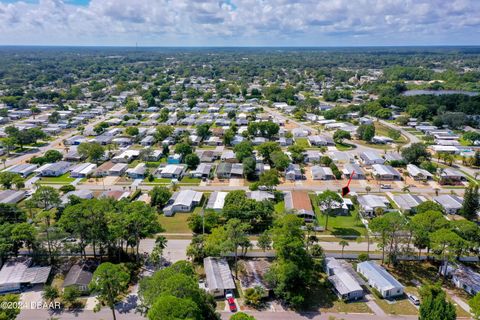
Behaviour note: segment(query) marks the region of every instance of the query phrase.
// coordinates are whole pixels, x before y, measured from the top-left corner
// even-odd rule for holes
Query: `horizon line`
[[[0,44],[0,48],[11,47],[55,47],[62,48],[68,47],[89,48],[418,48],[441,47],[480,47],[480,44],[441,44],[419,45],[412,44],[402,45],[327,45],[321,46],[311,45],[296,45],[292,46],[286,45],[268,45],[264,46],[258,45],[241,45],[237,46],[225,45],[179,45],[175,46],[147,45],[88,45],[77,44],[75,45],[65,44]]]

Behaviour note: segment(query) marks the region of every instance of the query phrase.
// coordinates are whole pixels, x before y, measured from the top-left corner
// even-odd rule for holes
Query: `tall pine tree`
[[[465,217],[470,219],[476,217],[476,213],[479,209],[480,207],[479,196],[479,189],[478,185],[474,184],[476,185],[471,184],[465,191],[464,195],[464,199],[461,211],[461,214]]]

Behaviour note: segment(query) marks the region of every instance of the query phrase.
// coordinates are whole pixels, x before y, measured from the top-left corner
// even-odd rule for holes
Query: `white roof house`
[[[71,169],[70,176],[73,178],[82,178],[87,176],[88,175],[93,173],[97,167],[97,165],[92,163],[81,163],[77,165],[76,165]]]
[[[15,259],[9,260],[5,262],[0,271],[0,293],[19,291],[23,285],[34,284],[41,284],[46,283],[52,267],[30,267],[32,260],[29,258],[21,257]]]
[[[407,194],[394,194],[392,198],[392,199],[397,206],[403,211],[409,211],[415,208],[419,205],[428,200],[423,196],[419,195]]]
[[[123,163],[116,163],[115,165],[111,167],[108,171],[108,174],[112,176],[119,176],[123,174],[128,169],[128,165]]]
[[[376,289],[384,298],[388,298],[403,295],[404,291],[404,286],[382,267],[372,261],[365,261],[357,264],[357,271],[367,279],[368,283],[371,287]]]
[[[157,170],[157,174],[162,178],[165,178],[178,179],[182,177],[185,171],[185,165],[169,164],[163,167],[159,167]]]
[[[374,214],[375,213],[375,209],[379,208],[384,209],[384,210],[388,208],[389,200],[384,196],[368,194],[366,195],[360,195],[357,199],[360,205],[360,211],[364,214],[370,216]]]
[[[364,291],[361,286],[358,279],[352,275],[352,271],[351,266],[347,266],[347,261],[340,261],[334,258],[325,258],[325,270],[328,276],[328,280],[332,283],[337,294],[342,300],[354,300],[361,299],[364,295]]]
[[[399,172],[391,166],[387,165],[379,164],[373,164],[372,167],[372,171],[374,176],[378,179],[386,180],[390,180],[401,179],[401,176]]]
[[[331,168],[329,167],[323,167],[316,165],[311,168],[312,178],[314,180],[330,180],[335,178]]]
[[[70,197],[72,196],[77,197],[81,199],[93,199],[94,197],[92,191],[88,190],[75,190],[67,193],[61,197],[62,204],[66,204],[70,201]]]
[[[216,191],[214,191],[210,196],[207,203],[206,208],[207,209],[211,209],[217,211],[219,211],[223,209],[225,201],[225,198],[228,194],[228,192]]]
[[[211,294],[216,297],[220,297],[224,296],[227,290],[235,290],[235,283],[234,283],[230,268],[225,258],[221,258],[208,257],[204,259],[204,268],[206,276],[206,290]]]
[[[9,172],[18,174],[22,176],[22,177],[26,177],[35,171],[38,167],[38,165],[34,164],[19,164],[10,167],[2,171],[7,171]]]
[[[147,170],[146,164],[144,163],[140,163],[138,164],[134,168],[130,168],[126,170],[126,174],[131,178],[134,179],[143,178]]]
[[[200,203],[203,197],[203,193],[192,190],[183,190],[174,193],[168,202],[166,207],[163,208],[164,216],[171,216],[177,212],[188,212],[192,211],[194,207]]]
[[[112,162],[117,163],[127,163],[131,162],[134,158],[138,157],[140,153],[140,150],[126,150],[124,151],[112,158]]]
[[[0,191],[0,203],[7,204],[14,204],[19,202],[25,198],[26,196],[26,192],[21,190],[2,190],[4,191]]]
[[[425,180],[430,179],[434,176],[431,173],[424,169],[422,169],[413,164],[408,164],[407,166],[407,170],[409,174],[413,179],[418,180]]]
[[[376,152],[372,151],[365,151],[367,152],[363,152],[359,155],[362,160],[364,164],[369,165],[378,164],[382,164],[386,161]]]
[[[54,176],[52,177],[60,176],[64,174],[69,171],[72,165],[70,162],[63,161],[59,161],[59,162],[52,163],[48,163],[42,166],[34,171],[35,172],[42,176],[49,177]]]
[[[433,202],[434,201],[442,206],[447,214],[456,214],[462,207],[463,202],[463,198],[455,195],[445,194],[447,195],[440,195],[433,198]]]

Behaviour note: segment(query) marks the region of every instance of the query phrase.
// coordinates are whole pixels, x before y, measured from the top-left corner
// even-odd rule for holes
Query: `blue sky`
[[[480,45],[480,0],[252,0],[21,0],[0,0],[0,45],[116,45],[165,46],[354,46],[387,45]]]

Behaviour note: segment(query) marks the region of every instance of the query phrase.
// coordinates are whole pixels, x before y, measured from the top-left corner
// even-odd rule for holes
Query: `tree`
[[[207,237],[206,246],[210,245],[214,250],[223,253],[228,253],[233,252],[234,256],[234,263],[235,277],[238,278],[238,261],[239,249],[241,249],[245,255],[247,249],[251,246],[251,244],[247,232],[251,229],[250,225],[234,218],[227,221],[227,222],[224,226],[213,229],[212,234]]]
[[[470,184],[468,188],[465,191],[464,195],[464,199],[461,210],[460,211],[461,215],[469,219],[476,217],[477,213],[477,212],[480,208],[480,200],[479,189],[478,184]]]
[[[175,153],[181,155],[184,160],[189,153],[190,155],[193,151],[193,150],[190,144],[186,143],[180,143],[175,146]]]
[[[342,257],[343,259],[343,255],[345,246],[349,246],[349,243],[345,240],[341,240],[339,243],[339,244],[342,248]]]
[[[139,129],[136,127],[127,127],[125,131],[126,134],[130,136],[135,137],[139,134]]]
[[[153,208],[140,201],[135,201],[125,205],[122,209],[123,213],[123,218],[126,225],[126,231],[129,236],[128,242],[135,248],[137,259],[138,262],[139,258],[139,250],[140,240],[153,235],[163,230],[157,219],[157,214]]]
[[[480,318],[480,293],[478,293],[468,301],[469,307],[470,305],[470,310],[475,320],[479,320]]]
[[[197,154],[193,153],[189,153],[191,154],[186,155],[185,159],[185,163],[186,163],[189,169],[195,169],[198,165],[200,163],[200,159]]]
[[[206,138],[210,135],[210,125],[206,123],[199,125],[197,125],[196,130],[197,135],[202,138],[202,140]]]
[[[155,186],[149,193],[151,199],[150,204],[151,206],[155,206],[159,210],[164,207],[172,195],[171,191],[168,188],[160,186]]]
[[[60,295],[59,291],[56,287],[47,285],[47,286],[44,287],[44,290],[42,294],[42,298],[49,303],[51,303],[55,301]]]
[[[155,301],[152,307],[148,312],[147,316],[149,320],[165,320],[163,319],[178,320],[184,319],[193,320],[199,320],[203,319],[201,312],[197,305],[191,299],[187,298],[178,298],[171,295],[162,295]]]
[[[236,313],[230,317],[230,320],[255,320],[255,318],[254,317],[247,314],[243,312],[238,312]]]
[[[297,145],[293,145],[289,147],[288,150],[290,152],[292,160],[295,163],[303,163],[305,156],[304,154],[305,150],[302,146]]]
[[[156,131],[154,135],[155,139],[160,142],[164,140],[172,135],[174,131],[174,127],[167,125],[161,125],[156,128]]]
[[[325,191],[318,195],[317,197],[317,201],[320,208],[325,216],[325,230],[328,230],[328,220],[329,216],[333,213],[334,208],[342,203],[342,199],[340,195],[337,193],[330,190],[325,190]]]
[[[448,221],[440,211],[429,210],[427,211],[423,211],[419,213],[412,217],[411,221],[411,225],[413,233],[414,239],[414,244],[419,250],[419,255],[421,250],[427,248],[427,253],[431,250],[430,235],[436,231],[448,227]]]
[[[345,139],[351,140],[351,136],[350,132],[343,130],[338,130],[333,134],[333,138],[336,143],[341,144],[342,144]]]
[[[91,161],[98,164],[99,161],[103,158],[105,151],[103,146],[98,143],[94,142],[90,142],[92,143],[82,143],[78,146],[77,150],[80,155],[87,158]]]
[[[0,172],[0,185],[1,185],[6,189],[12,189],[10,188],[14,185],[18,186],[17,187],[18,190],[20,188],[18,187],[23,185],[23,178],[18,174],[6,171],[2,171],[4,172]]]
[[[270,233],[267,229],[266,231],[265,231],[259,236],[257,242],[257,246],[265,252],[266,250],[270,250],[271,249],[272,241]]]
[[[243,175],[248,179],[253,179],[255,175],[256,169],[256,162],[254,158],[252,157],[247,157],[242,160],[243,167]]]
[[[92,292],[97,294],[97,298],[99,302],[95,310],[98,311],[102,304],[107,305],[112,311],[113,319],[116,320],[115,308],[115,304],[120,301],[121,301],[120,296],[126,292],[128,288],[128,284],[130,280],[130,276],[125,267],[119,264],[113,264],[109,262],[106,262],[101,264],[95,271],[89,286],[89,288]]]
[[[304,304],[305,298],[309,293],[309,289],[313,282],[313,274],[314,266],[313,261],[306,249],[305,236],[301,228],[304,220],[293,214],[287,214],[278,218],[271,232],[273,243],[273,248],[276,250],[277,258],[267,273],[266,278],[269,283],[272,287],[275,295],[287,303],[296,308]]]
[[[357,133],[361,140],[363,140],[369,142],[372,140],[375,135],[375,126],[372,124],[363,124],[359,126],[357,130]]]
[[[259,308],[263,305],[263,301],[262,300],[265,294],[265,289],[261,286],[256,286],[252,288],[247,288],[244,292],[244,299],[246,304],[249,305],[253,306],[255,308]]]
[[[420,292],[421,302],[419,312],[419,320],[456,320],[456,311],[455,307],[452,302],[447,301],[445,292],[442,289],[439,284],[434,285],[427,285],[420,288]]]
[[[265,186],[269,188],[276,187],[279,183],[280,185],[279,175],[278,171],[275,169],[270,169],[272,170],[267,170],[263,172],[260,176],[258,183],[261,186]]]
[[[2,139],[0,143],[6,151],[6,155],[9,156],[10,156],[11,149],[12,150],[13,150],[16,143],[14,138],[10,137],[5,137],[7,138]]]
[[[235,136],[235,131],[229,128],[230,129],[225,130],[223,137],[223,141],[226,146],[230,146]]]
[[[457,234],[453,231],[448,229],[443,228],[434,232],[430,236],[430,240],[432,248],[436,253],[440,256],[443,263],[442,267],[443,271],[442,272],[445,277],[448,269],[448,264],[449,260],[451,260],[453,256],[464,248],[465,248],[465,241]]]
[[[237,160],[241,162],[244,158],[249,157],[251,157],[253,153],[253,146],[250,141],[243,141],[239,143],[234,147],[234,150]]]
[[[431,157],[430,153],[427,151],[426,146],[422,143],[414,143],[409,146],[410,147],[403,148],[401,153],[406,162],[418,165],[424,161],[430,159]]]
[[[416,213],[419,214],[429,211],[435,211],[443,213],[444,211],[443,207],[439,204],[433,201],[425,201],[416,207]]]
[[[17,294],[6,294],[0,296],[0,304],[3,306],[12,306],[10,307],[4,307],[0,308],[0,319],[5,320],[15,320],[19,314],[22,308],[18,307],[19,301],[19,297],[21,297]]]
[[[281,149],[280,145],[276,142],[270,141],[260,144],[257,148],[257,149],[259,153],[266,161],[270,162],[271,160],[271,155],[275,152],[280,151],[281,153]]]
[[[281,151],[275,151],[270,155],[270,159],[274,167],[279,171],[284,171],[290,165],[291,161],[289,157],[284,153]]]
[[[189,228],[195,233],[202,233],[204,230],[206,233],[210,233],[212,229],[218,226],[220,222],[220,214],[213,210],[203,210],[205,211],[202,213],[193,212],[187,219]]]
[[[385,251],[387,250],[389,264],[391,263],[395,264],[396,260],[401,248],[400,244],[405,240],[403,236],[407,228],[407,219],[398,212],[394,211],[392,212],[388,212],[382,216],[378,216],[372,219],[369,225],[371,231],[379,234],[379,245],[382,249],[382,261],[385,261]]]

